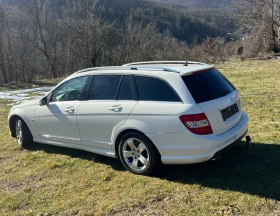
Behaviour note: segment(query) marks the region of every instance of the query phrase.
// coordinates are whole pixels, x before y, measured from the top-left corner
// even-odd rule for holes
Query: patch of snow
[[[27,97],[29,95],[26,93],[20,93],[22,94],[17,94],[18,97]]]
[[[11,102],[14,102],[12,103],[7,105],[13,105],[17,102],[19,102],[25,100],[34,99],[42,97],[42,96],[47,94],[53,87],[49,86],[48,87],[44,87],[28,89],[18,90],[14,91],[10,91],[0,92],[0,99],[7,99]],[[28,96],[28,93],[32,93],[35,95],[33,96]]]

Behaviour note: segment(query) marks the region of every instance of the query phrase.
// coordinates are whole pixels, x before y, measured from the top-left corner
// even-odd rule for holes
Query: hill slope
[[[160,31],[161,32],[168,30],[177,39],[191,43],[197,34],[199,37],[199,42],[200,42],[207,37],[225,36],[224,35],[233,28],[232,22],[224,18],[224,16],[213,15],[212,11],[204,11],[202,17],[198,16],[202,11],[196,12],[197,9],[186,11],[179,11],[178,9],[162,6],[162,4],[155,4],[150,1],[142,0],[99,0],[96,9],[95,13],[104,20],[108,22],[116,21],[124,27],[125,21],[130,14],[133,16],[134,20],[143,22],[144,24],[151,23],[155,23]],[[74,8],[79,5],[79,1],[73,0],[50,0],[50,5],[53,7],[51,11],[57,11],[59,17],[63,19],[61,16],[76,16]],[[30,0],[1,0],[11,5],[21,5]],[[194,7],[197,3],[193,0],[184,0],[191,3]],[[168,2],[165,0],[153,0],[159,2]],[[204,2],[206,6],[207,0],[198,0]],[[177,0],[178,3],[184,3],[184,1]]]
[[[193,16],[189,14],[178,10],[173,8],[169,8],[154,4],[147,1],[137,0],[100,0],[98,5],[99,7],[97,11],[101,17],[106,20],[113,21],[117,19],[120,23],[124,23],[126,18],[131,14],[135,20],[144,22],[145,23],[156,23],[160,31],[163,32],[169,30],[174,37],[180,40],[186,41],[190,43],[196,35],[199,35],[202,40],[208,36],[212,37],[225,35],[227,30],[218,27],[213,25],[210,25],[204,21]]]
[[[235,0],[210,0],[212,1],[206,0],[151,0],[149,1],[159,5],[168,7],[177,8],[182,13],[199,20],[204,23],[208,25],[216,28],[224,33],[229,32],[234,32],[239,28],[235,24],[234,16],[233,11]],[[225,36],[219,34],[218,36]]]

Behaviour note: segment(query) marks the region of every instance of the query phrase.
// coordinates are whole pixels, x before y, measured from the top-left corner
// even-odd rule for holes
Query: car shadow
[[[69,156],[73,158],[77,158],[90,161],[94,161],[96,163],[102,163],[110,166],[114,169],[119,171],[123,171],[127,170],[122,166],[120,160],[89,152],[81,150],[68,148],[43,144],[36,143],[36,144],[28,148],[29,151],[43,151],[49,154],[56,154],[65,155]]]
[[[224,190],[228,190],[245,193],[262,197],[280,200],[280,144],[251,143],[249,150],[242,151],[234,148],[224,153],[219,161],[215,162],[210,161],[201,164],[176,166],[166,165],[161,167],[156,174],[157,178],[165,179],[169,181],[177,182],[185,184],[198,184],[204,187],[214,188]],[[238,145],[243,146],[246,142],[242,142]]]
[[[280,201],[280,144],[251,143],[249,150],[240,150],[234,148],[224,153],[219,161],[215,162],[209,161],[201,164],[185,165],[161,165],[152,177],[180,183],[185,184],[198,184],[204,187],[214,188],[224,190],[228,190],[245,193],[262,197],[274,199]],[[40,144],[37,144],[28,150],[34,151],[41,150],[50,154],[58,154],[67,155],[74,158],[79,158],[87,160],[91,160],[111,166],[114,169],[120,171],[126,171],[119,160],[107,157],[84,151]],[[242,142],[238,145],[243,146],[246,142]]]

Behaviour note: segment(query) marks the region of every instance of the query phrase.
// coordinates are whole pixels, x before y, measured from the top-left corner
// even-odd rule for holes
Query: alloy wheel
[[[16,135],[17,141],[19,145],[22,145],[23,137],[22,125],[22,121],[20,120],[19,119],[16,123]]]
[[[150,158],[150,153],[146,145],[140,140],[136,138],[128,138],[124,143],[122,150],[123,157],[127,165],[132,169],[137,172],[145,170],[149,166]]]

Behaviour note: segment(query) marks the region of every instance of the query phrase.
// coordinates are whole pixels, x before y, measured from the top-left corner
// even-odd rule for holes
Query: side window
[[[148,77],[135,76],[135,79],[139,96],[139,100],[146,101],[159,101],[176,102],[180,102],[180,100],[174,90],[165,82],[159,79]]]
[[[98,75],[94,77],[90,90],[89,95],[89,100],[115,100],[117,96],[117,93],[119,85],[121,78],[121,76],[117,75]]]
[[[51,98],[50,102],[59,101],[73,101],[80,100],[81,95],[85,85],[88,78],[88,76],[83,76],[85,77],[81,77],[75,78],[66,82],[60,86],[55,90],[54,91],[51,97]]]
[[[132,83],[131,78],[130,76],[124,76],[120,87],[118,97],[117,99],[120,100],[135,100],[134,94],[133,87]]]

